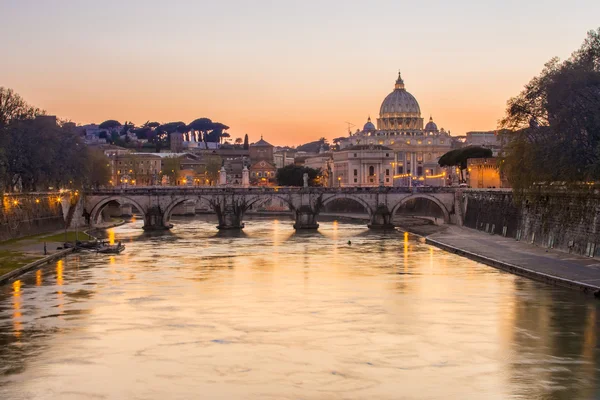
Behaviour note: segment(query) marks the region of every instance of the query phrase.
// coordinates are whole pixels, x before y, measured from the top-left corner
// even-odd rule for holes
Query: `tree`
[[[130,131],[135,134],[138,139],[148,139],[148,137],[152,131],[152,128],[151,128],[147,126],[142,126],[144,127],[134,128]]]
[[[206,143],[206,134],[211,130],[213,126],[213,122],[208,118],[199,118],[191,122],[188,126],[190,130],[194,136],[196,142],[200,142],[203,138]]]
[[[95,188],[102,186],[108,185],[111,178],[111,174],[110,161],[106,155],[102,151],[89,149],[86,149],[87,154],[86,158],[85,183],[88,186]]]
[[[317,178],[321,175],[321,169],[315,169],[291,164],[277,170],[276,179],[280,186],[304,186],[304,178],[303,180],[304,173],[308,173],[309,182],[309,186],[318,186]]]
[[[11,89],[0,86],[0,129],[14,121],[32,119],[39,115],[45,115],[45,111],[30,105],[18,94]]]
[[[460,170],[460,178],[461,182],[465,182],[463,172],[467,167],[467,161],[471,158],[487,158],[492,157],[493,154],[491,149],[478,146],[470,146],[462,148],[455,149],[448,152],[441,156],[437,163],[442,167],[458,166]]]
[[[209,127],[209,131],[204,134],[204,142],[220,143],[222,137],[229,137],[229,134],[223,132],[229,128],[228,126],[217,122],[212,122]]]
[[[600,93],[600,29],[590,32],[582,46],[562,63],[556,57],[546,64],[539,76],[533,78],[519,95],[508,101],[505,118],[500,122],[503,127],[512,130],[504,136],[508,143],[505,149],[505,155],[501,161],[501,168],[506,174],[513,188],[518,192],[540,182],[562,182],[566,184],[600,180]]]
[[[219,176],[219,172],[222,166],[223,161],[221,157],[217,155],[208,155],[205,160],[206,161],[205,168],[205,174],[207,178],[211,184],[218,181]]]
[[[121,123],[115,120],[107,120],[103,122],[99,125],[100,130],[101,129],[105,129],[111,131],[116,129],[122,126]]]
[[[100,177],[96,162],[100,161],[100,156],[104,157],[100,163],[106,174],[107,162],[103,155],[92,154],[82,141],[73,125],[63,121],[58,125],[45,120],[33,119],[42,113],[39,109],[28,105],[14,92],[0,88],[0,92],[3,121],[0,127],[0,184],[3,191],[46,191],[48,187],[65,188],[80,188],[90,183],[90,177],[99,184],[105,183],[106,175]]]
[[[242,144],[243,143],[243,139],[239,137],[235,139],[234,144],[238,146]]]
[[[243,148],[244,150],[248,150],[249,148],[249,141],[248,134],[245,134],[244,139]]]
[[[162,176],[166,176],[169,181],[169,185],[176,185],[178,180],[179,172],[181,169],[181,157],[165,157],[162,162],[162,168],[161,172]]]
[[[86,148],[77,133],[70,129],[33,120],[17,120],[0,130],[0,140],[3,153],[2,166],[2,184],[5,191],[21,190],[26,191],[47,190],[48,186],[57,187],[81,187],[85,179],[85,164],[87,160]]]
[[[220,137],[221,141],[224,138],[229,138],[231,137],[229,133],[225,132],[221,134]],[[227,140],[226,141],[227,143]]]

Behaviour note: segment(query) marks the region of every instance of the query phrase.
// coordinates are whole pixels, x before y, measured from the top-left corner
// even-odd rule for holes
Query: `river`
[[[338,221],[322,222],[318,232],[295,232],[289,219],[249,219],[242,234],[216,232],[215,220],[179,218],[170,232],[143,234],[140,220],[108,231],[109,237],[122,240],[128,249],[120,256],[77,254],[26,275],[18,281],[0,287],[0,399],[446,399],[600,399],[600,302],[577,293],[549,286],[503,272],[426,245],[402,232],[386,233],[371,232],[362,224]]]

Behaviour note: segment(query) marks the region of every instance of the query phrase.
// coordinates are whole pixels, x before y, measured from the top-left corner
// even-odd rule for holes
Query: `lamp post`
[[[341,187],[341,178],[339,175],[337,179],[338,179],[338,187]]]

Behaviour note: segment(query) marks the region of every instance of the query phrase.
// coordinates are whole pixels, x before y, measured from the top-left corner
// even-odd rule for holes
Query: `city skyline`
[[[0,11],[7,21],[0,29],[0,34],[13,39],[0,44],[6,61],[0,66],[1,85],[14,89],[32,104],[58,116],[82,124],[114,119],[142,124],[148,120],[189,122],[203,116],[229,125],[233,139],[247,133],[254,142],[262,135],[274,145],[296,145],[323,137],[330,139],[347,134],[347,121],[361,128],[369,116],[377,118],[382,99],[391,91],[400,68],[408,91],[419,100],[423,119],[431,115],[440,126],[458,136],[470,131],[496,129],[507,103],[552,57],[567,58],[583,41],[587,31],[596,27],[600,5],[580,0],[567,9],[557,1],[524,9],[518,4],[425,3],[407,5],[384,1],[372,4],[328,2],[299,4],[259,2],[253,6],[231,1],[228,5],[148,2],[81,4],[74,2],[21,2],[0,2]],[[560,18],[561,29],[555,29]]]

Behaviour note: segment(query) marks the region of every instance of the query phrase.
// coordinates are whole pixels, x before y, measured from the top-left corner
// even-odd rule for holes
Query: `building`
[[[333,186],[393,186],[394,182],[393,176],[394,166],[394,153],[392,149],[388,147],[380,145],[357,145],[346,147],[342,150],[333,153]]]
[[[278,169],[288,165],[294,164],[294,159],[295,151],[285,150],[275,150],[273,156],[273,160],[275,165]]]
[[[329,187],[334,186],[332,170],[333,170],[333,152],[326,152],[315,155],[306,157],[304,160],[304,166],[309,168],[316,169],[320,169],[321,173],[319,177],[319,183],[323,186]]]
[[[179,153],[183,151],[184,135],[183,133],[177,131],[170,133],[170,144],[171,152],[175,153]]]
[[[112,173],[111,183],[115,186],[145,186],[158,184],[161,172],[161,156],[151,153],[117,153],[110,157]]]
[[[493,157],[491,158],[475,158],[467,160],[467,168],[468,186],[472,188],[486,189],[493,188],[509,188],[510,186],[508,182],[498,168],[498,158]]]
[[[501,150],[503,145],[502,140],[497,131],[487,131],[485,132],[467,132],[464,144],[466,146],[479,146],[491,149],[495,158]]]
[[[369,117],[362,130],[358,130],[346,137],[337,138],[335,142],[339,145],[340,151],[352,148],[356,150],[357,158],[362,157],[372,165],[375,171],[385,171],[391,165],[390,175],[397,178],[392,180],[397,185],[402,185],[404,181],[414,184],[419,184],[436,186],[441,185],[444,180],[440,179],[445,172],[438,164],[438,159],[452,148],[452,137],[443,128],[439,129],[431,116],[425,127],[421,112],[420,107],[415,97],[406,90],[403,79],[399,73],[394,89],[382,102],[376,128]],[[343,177],[340,181],[347,180],[348,185],[359,184],[370,185],[372,180],[378,183],[381,172],[375,173],[376,179],[367,172],[360,176],[360,168],[357,172],[357,182],[354,182],[353,168],[349,167],[340,160],[347,156],[339,156],[336,163],[334,154],[334,178]],[[375,149],[382,150],[384,146],[390,157],[380,157],[380,164],[375,164]],[[348,168],[352,170],[352,176],[347,176]],[[341,170],[336,172],[336,164]],[[353,159],[355,150],[350,153]],[[366,153],[361,156],[361,151]]]
[[[249,146],[249,157],[252,162],[260,160],[265,160],[273,163],[274,158],[273,157],[273,150],[274,146],[265,141],[261,135],[261,139],[258,142],[254,143]]]
[[[250,145],[249,148],[250,166],[249,170],[250,176],[250,184],[263,186],[276,184],[276,173],[277,169],[273,160],[273,146],[264,140],[261,135],[261,139],[257,142]]]

